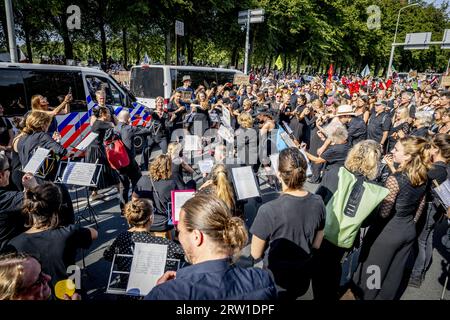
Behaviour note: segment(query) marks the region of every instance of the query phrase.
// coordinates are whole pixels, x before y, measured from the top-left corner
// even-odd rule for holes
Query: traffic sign
[[[260,23],[264,22],[264,16],[257,16],[255,17],[251,17],[250,19],[250,23]],[[238,24],[246,24],[247,22],[247,18],[239,18],[238,20]]]
[[[444,33],[443,40],[442,39],[443,45],[442,43],[441,49],[450,49],[450,29],[446,29]]]
[[[406,35],[404,50],[424,49],[428,49],[429,48],[429,44],[431,40],[431,32],[425,32],[421,33],[411,33]]]
[[[180,21],[176,20],[175,25],[175,34],[180,36],[184,36],[184,23]]]
[[[251,9],[253,10],[249,10],[250,12],[250,16],[260,16],[265,14],[265,10],[263,9]],[[246,11],[240,11],[238,14],[238,18],[247,17],[248,14],[248,10],[244,10]]]

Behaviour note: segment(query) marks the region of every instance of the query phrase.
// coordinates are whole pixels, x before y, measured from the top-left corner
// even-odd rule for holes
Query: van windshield
[[[137,67],[132,69],[131,73],[130,86],[131,91],[134,96],[142,98],[155,98],[158,96],[164,96],[164,76],[162,68],[148,67]]]

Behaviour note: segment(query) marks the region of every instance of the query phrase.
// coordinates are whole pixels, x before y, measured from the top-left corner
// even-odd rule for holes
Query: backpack
[[[104,140],[104,145],[107,159],[109,163],[112,168],[117,170],[126,167],[130,164],[130,159],[126,148],[121,138],[119,133],[112,128],[107,130]]]
[[[357,176],[348,171],[345,167],[341,167],[338,174],[339,178],[338,187],[336,191],[326,206],[326,215],[324,233],[324,237],[329,241],[335,245],[342,248],[351,248],[361,226],[364,221],[389,193],[388,189],[373,183],[367,181],[361,176]]]

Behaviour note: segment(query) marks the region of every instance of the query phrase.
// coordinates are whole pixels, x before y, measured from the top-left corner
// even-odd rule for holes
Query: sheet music
[[[173,198],[172,203],[174,215],[174,223],[179,221],[179,219],[181,208],[185,203],[187,201],[193,197],[195,193],[195,191],[173,191]]]
[[[128,295],[138,295],[143,296],[147,295],[156,284],[157,280],[163,275],[165,268],[167,256],[167,245],[143,243],[136,242],[135,245],[133,257],[127,289],[126,290]]]
[[[26,173],[30,173],[34,175],[38,171],[42,164],[50,153],[50,150],[43,148],[38,148],[33,155],[27,164],[23,169],[22,171]]]
[[[97,166],[96,164],[77,162],[68,162],[66,167],[62,176],[62,182],[66,184],[84,186],[91,186],[92,182]]]
[[[253,172],[251,166],[244,167],[232,168],[232,173],[236,191],[239,200],[256,197],[259,197],[260,195]]]
[[[223,138],[225,140],[230,143],[234,143],[234,137],[233,133],[229,129],[222,125],[221,127],[220,125],[218,132],[217,132],[219,136]]]
[[[184,138],[184,150],[187,151],[194,151],[201,150],[201,146],[200,137],[199,137],[196,135],[186,135]]]
[[[279,157],[279,153],[275,153],[277,154],[272,154],[270,155],[271,167],[272,170],[274,175],[276,175],[278,171]]]
[[[443,203],[447,208],[450,206],[450,179],[447,179],[447,180],[436,188],[433,190],[436,192]]]
[[[283,120],[283,125],[286,130],[288,134],[292,134],[293,132],[293,131],[288,124],[284,121]]]
[[[226,107],[222,107],[223,120],[225,124],[227,127],[231,127],[231,116],[230,112]]]
[[[307,163],[307,167],[306,176],[308,177],[312,176],[311,162],[309,160],[304,150],[303,149],[299,149],[301,153],[302,153],[305,158]]]
[[[199,168],[201,172],[201,173],[205,173],[209,174],[211,171],[214,164],[214,160],[210,159],[206,159],[204,160],[200,160],[198,163]]]
[[[93,132],[91,132],[74,148],[81,151],[87,150],[86,149],[98,136],[98,134]]]

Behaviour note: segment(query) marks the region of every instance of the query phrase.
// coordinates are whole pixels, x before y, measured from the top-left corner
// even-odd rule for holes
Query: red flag
[[[329,69],[328,72],[328,80],[332,81],[331,80],[334,73],[333,68],[333,64],[331,64]]]

